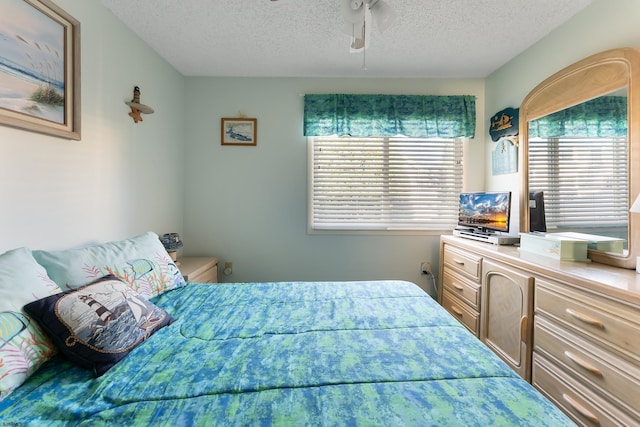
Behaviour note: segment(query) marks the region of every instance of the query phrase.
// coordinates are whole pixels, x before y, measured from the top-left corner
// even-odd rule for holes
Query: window
[[[451,230],[457,225],[459,197],[462,187],[463,170],[462,159],[462,138],[448,139],[426,139],[399,137],[376,138],[372,137],[310,137],[309,198],[309,231],[328,230],[371,230],[375,231],[392,230]]]
[[[531,138],[529,142],[529,162],[530,190],[544,190],[546,221],[548,228],[569,229],[607,227],[626,227],[628,215],[628,184],[627,139],[619,137],[604,138]]]

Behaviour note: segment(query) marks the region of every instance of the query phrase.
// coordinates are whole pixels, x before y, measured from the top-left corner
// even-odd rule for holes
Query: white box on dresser
[[[520,236],[521,241],[520,246],[520,251],[526,251],[555,258],[561,260],[588,262],[587,253],[588,241],[581,239],[572,238],[552,233],[521,233]]]

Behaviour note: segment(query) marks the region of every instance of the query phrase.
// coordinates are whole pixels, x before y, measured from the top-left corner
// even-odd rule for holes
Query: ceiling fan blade
[[[382,33],[393,24],[397,16],[393,8],[388,5],[384,0],[377,0],[371,7],[371,12],[374,19],[376,23],[376,28]]]
[[[370,38],[370,30],[369,26],[365,20],[362,23],[354,25],[354,31],[351,37],[350,42],[350,53],[361,53],[364,49],[368,49],[370,44],[369,42]]]
[[[357,52],[365,48],[366,35],[365,28],[365,23],[361,24],[363,25],[358,25],[355,32],[351,39],[350,50],[351,53]]]

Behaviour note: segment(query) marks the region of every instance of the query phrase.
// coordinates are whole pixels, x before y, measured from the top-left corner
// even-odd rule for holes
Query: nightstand
[[[190,282],[205,283],[217,283],[218,263],[218,258],[206,256],[200,257],[189,257],[191,256],[178,258],[178,267],[186,281]]]

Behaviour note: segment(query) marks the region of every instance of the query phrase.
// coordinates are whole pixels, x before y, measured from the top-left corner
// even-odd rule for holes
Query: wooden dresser
[[[440,246],[440,275],[438,295],[440,303],[508,364],[568,414],[577,424],[587,426],[626,425],[640,425],[640,275],[633,271],[600,264],[562,261],[521,251],[516,246],[499,246],[451,236],[442,236]]]

